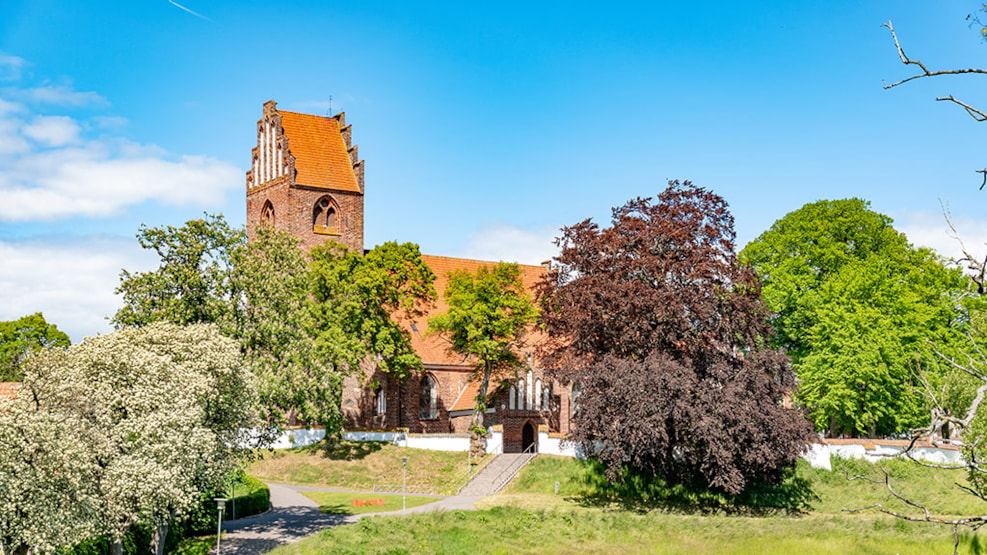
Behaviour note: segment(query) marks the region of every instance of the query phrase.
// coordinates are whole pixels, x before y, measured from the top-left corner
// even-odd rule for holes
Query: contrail
[[[170,4],[188,13],[207,21],[213,21],[207,17],[192,10],[178,3],[173,0],[167,0]]]

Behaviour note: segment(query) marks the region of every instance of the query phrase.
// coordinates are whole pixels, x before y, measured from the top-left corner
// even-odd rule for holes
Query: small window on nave
[[[376,391],[376,415],[379,416],[386,415],[387,409],[387,404],[386,393],[383,387],[379,387]]]
[[[420,417],[423,419],[433,419],[437,418],[437,388],[435,379],[430,375],[426,374],[421,381],[420,400]]]

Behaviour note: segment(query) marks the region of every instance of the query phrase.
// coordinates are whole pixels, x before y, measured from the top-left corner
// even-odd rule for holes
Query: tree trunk
[[[110,545],[110,555],[123,555],[123,549],[122,538],[117,538],[112,541]]]
[[[476,403],[470,429],[470,446],[471,456],[479,458],[485,456],[486,452],[486,429],[484,425],[484,419],[486,408],[486,394],[489,383],[491,372],[491,367],[489,362],[484,362],[484,369],[482,381],[476,399]]]
[[[150,546],[150,551],[151,555],[164,555],[166,541],[170,528],[170,522],[174,519],[175,511],[170,508],[168,520],[163,524],[156,526],[153,531]]]

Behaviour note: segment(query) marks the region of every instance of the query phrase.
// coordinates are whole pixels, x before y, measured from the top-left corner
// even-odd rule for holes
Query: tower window
[[[318,234],[338,235],[337,210],[335,204],[328,196],[324,196],[317,201],[313,209],[313,231]]]
[[[275,221],[275,211],[272,203],[268,199],[263,206],[261,214],[261,218],[263,223],[270,226],[274,226],[276,222]]]

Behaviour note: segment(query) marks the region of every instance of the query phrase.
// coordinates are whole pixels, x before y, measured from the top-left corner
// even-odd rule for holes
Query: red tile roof
[[[477,379],[472,381],[463,389],[458,397],[449,409],[449,412],[469,410],[473,410],[475,408],[476,398],[479,391],[480,381]]]
[[[432,270],[436,277],[434,285],[438,296],[437,301],[427,314],[403,325],[411,332],[412,346],[422,359],[425,365],[456,366],[466,369],[473,369],[475,363],[449,350],[449,342],[438,333],[428,333],[428,319],[449,309],[444,297],[450,272],[457,270],[463,270],[474,273],[482,266],[494,266],[496,262],[428,255],[422,255],[422,259]],[[541,266],[519,265],[522,272],[522,281],[533,298],[535,286],[547,270]],[[539,332],[531,332],[528,337],[530,342],[538,342]],[[476,394],[475,390],[468,398],[471,403]]]
[[[288,150],[295,157],[296,184],[352,192],[361,192],[345,142],[341,134],[338,119],[279,110],[283,131],[288,140]]]

